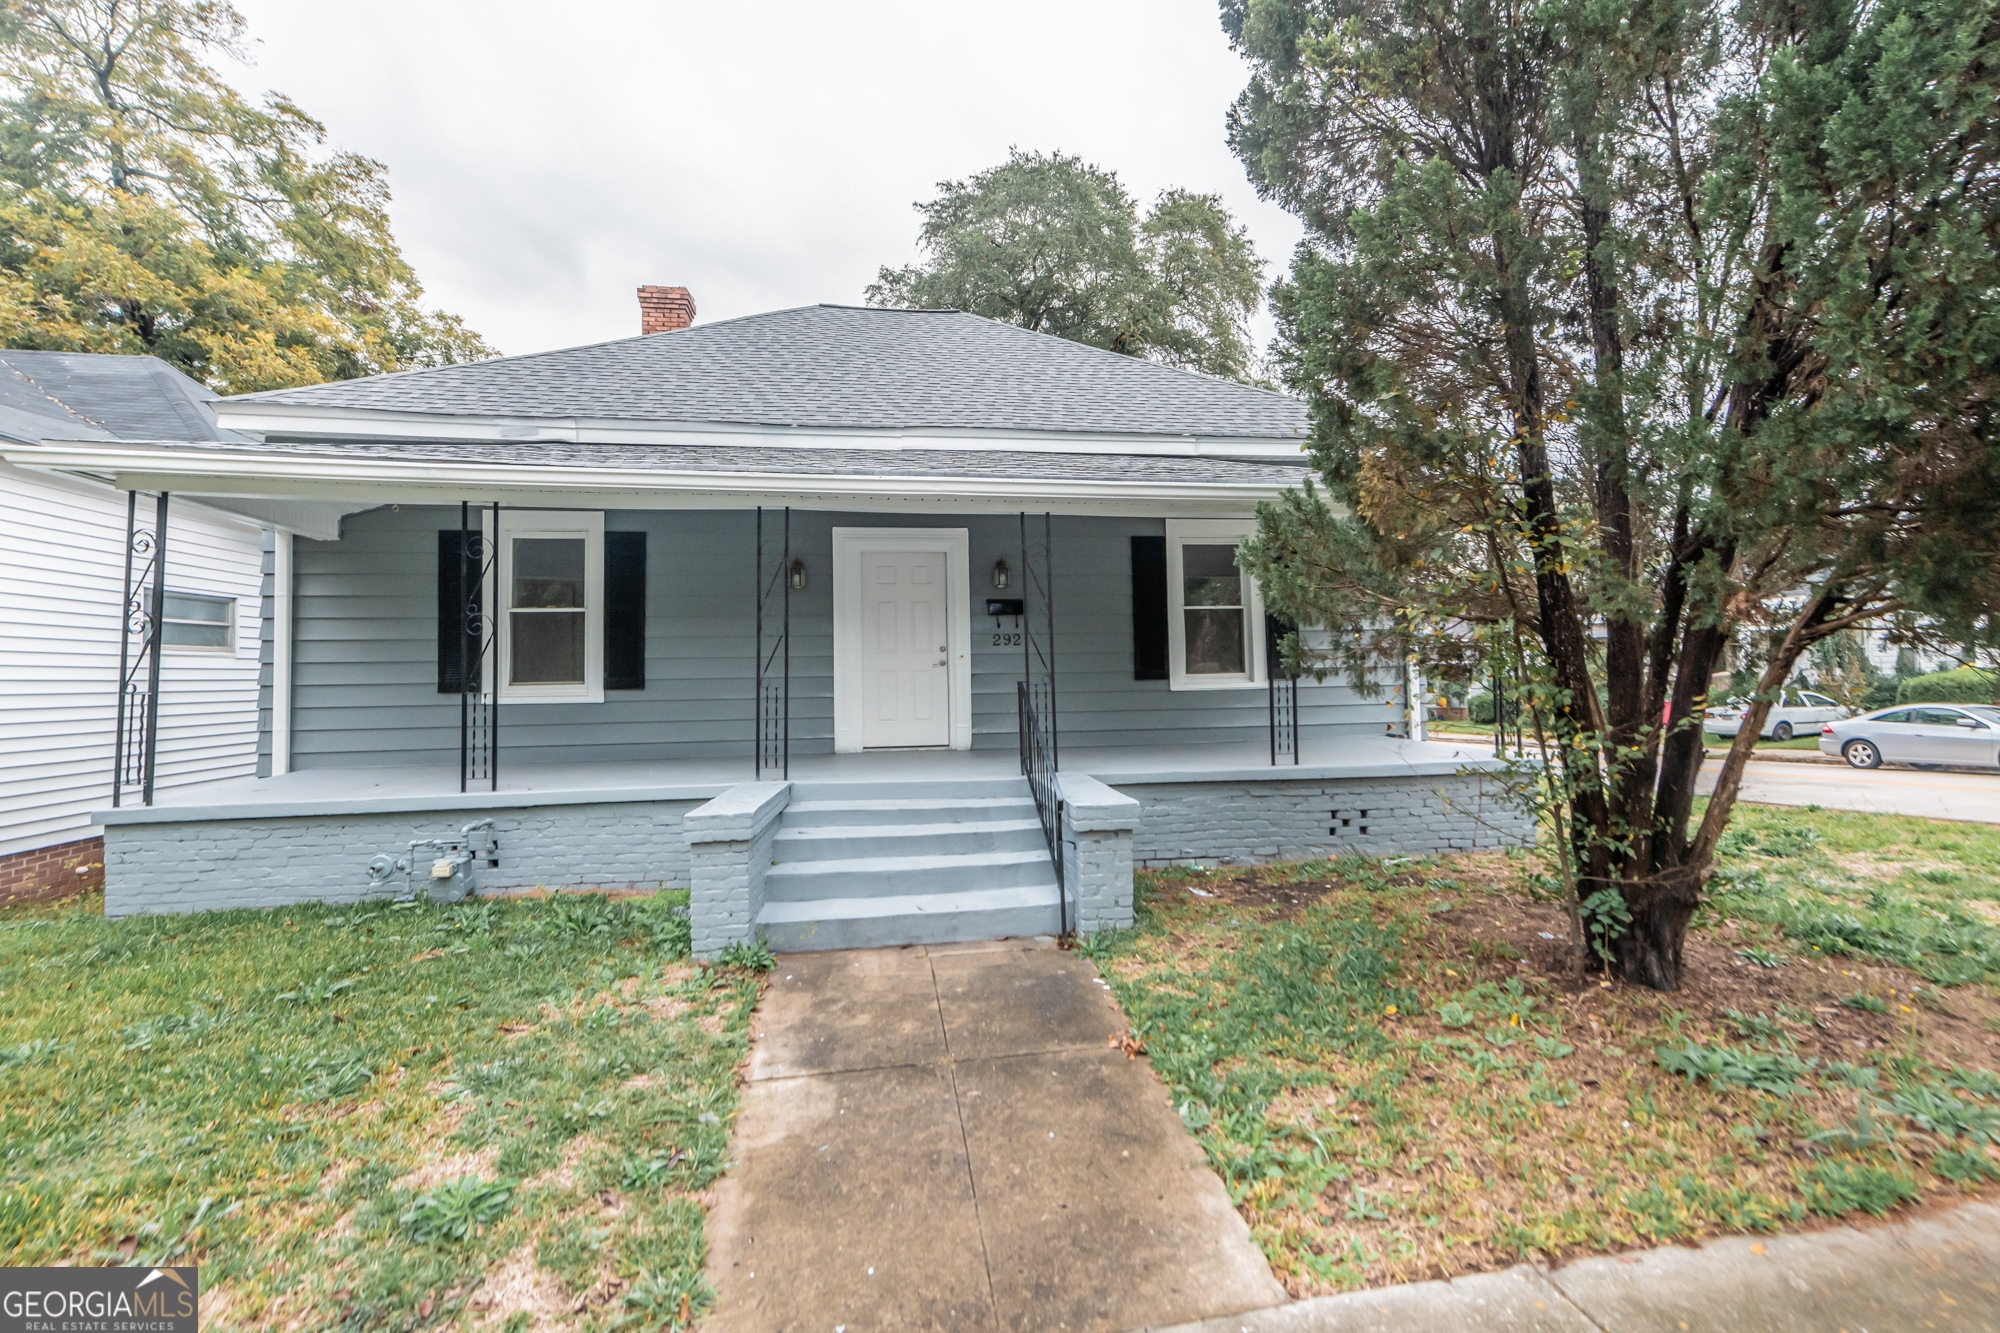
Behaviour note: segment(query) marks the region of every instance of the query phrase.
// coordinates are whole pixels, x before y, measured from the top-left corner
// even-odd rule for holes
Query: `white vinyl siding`
[[[0,856],[90,836],[89,812],[109,804],[115,715],[126,498],[110,487],[0,466]],[[170,504],[166,589],[234,599],[233,651],[167,652],[162,659],[162,694],[156,784],[162,788],[252,774],[256,767],[262,533],[252,524],[176,499]],[[152,526],[153,496],[140,497],[141,526]]]

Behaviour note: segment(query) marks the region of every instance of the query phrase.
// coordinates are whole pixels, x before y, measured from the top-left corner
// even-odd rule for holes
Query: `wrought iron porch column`
[[[153,570],[150,628],[151,651],[149,657],[148,694],[144,733],[142,803],[151,806],[154,798],[161,670],[160,647],[164,622],[164,592],[168,530],[169,496],[165,490],[157,494],[152,566]]]

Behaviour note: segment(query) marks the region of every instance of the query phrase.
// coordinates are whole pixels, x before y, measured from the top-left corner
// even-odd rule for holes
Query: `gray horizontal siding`
[[[294,767],[456,763],[459,710],[456,698],[436,693],[436,531],[458,526],[457,509],[404,506],[347,518],[339,542],[296,541]],[[603,704],[507,705],[501,712],[502,763],[750,758],[755,515],[739,511],[611,511],[607,528],[648,532],[647,687],[608,693]],[[1163,532],[1164,519],[1069,518],[1054,523],[1059,723],[1065,747],[1265,741],[1268,715],[1265,691],[1172,691],[1166,681],[1133,681],[1129,536]],[[981,749],[1016,745],[1015,690],[1023,666],[1020,648],[992,646],[993,620],[978,614],[987,595],[1022,596],[1018,517],[793,513],[793,548],[809,565],[808,587],[792,599],[792,735],[795,754],[828,753],[833,744],[831,529],[836,526],[961,527],[968,529],[973,601],[973,744]],[[1307,742],[1342,734],[1378,734],[1401,714],[1338,683],[1301,686],[1301,716]],[[990,570],[1003,557],[1017,573],[1005,594],[990,589]]]

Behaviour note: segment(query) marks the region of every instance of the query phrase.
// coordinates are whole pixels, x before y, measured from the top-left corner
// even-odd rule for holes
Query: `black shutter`
[[[1134,680],[1169,680],[1169,651],[1166,540],[1163,536],[1134,536],[1130,538],[1132,575]]]
[[[438,530],[438,693],[463,694],[460,676],[462,664],[468,666],[477,662],[478,640],[470,626],[477,623],[482,590],[474,583],[469,608],[462,588],[466,562],[462,557],[460,529]],[[479,549],[480,533],[476,530],[468,534],[475,553]]]
[[[646,535],[643,531],[605,533],[605,561],[604,690],[644,690],[645,684]]]

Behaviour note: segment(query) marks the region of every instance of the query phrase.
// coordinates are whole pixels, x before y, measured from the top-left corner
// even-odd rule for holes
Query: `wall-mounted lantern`
[[[808,577],[806,565],[802,558],[794,558],[789,567],[788,575],[790,588],[794,591],[803,591],[807,586]]]
[[[995,589],[1004,590],[1010,586],[1010,571],[1005,559],[999,559],[994,564],[992,574],[992,584]]]

